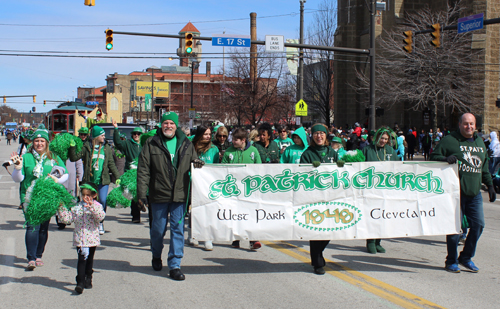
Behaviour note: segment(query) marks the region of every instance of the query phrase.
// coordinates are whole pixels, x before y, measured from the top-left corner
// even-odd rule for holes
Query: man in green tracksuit
[[[131,164],[139,155],[142,148],[140,144],[140,136],[144,133],[141,127],[137,127],[131,132],[132,138],[131,140],[122,140],[120,137],[120,133],[118,129],[118,124],[114,119],[113,124],[114,128],[113,139],[115,148],[122,152],[125,156],[126,161],[125,164],[125,171],[127,171],[131,168]],[[133,200],[131,203],[131,207],[132,223],[140,223],[140,210],[137,202]]]
[[[447,235],[447,256],[445,264],[445,269],[450,272],[459,273],[460,271],[459,264],[471,272],[478,272],[479,268],[470,260],[474,257],[478,240],[484,228],[485,224],[481,191],[481,183],[487,184],[489,196],[489,201],[493,203],[496,199],[496,194],[488,168],[488,162],[487,149],[481,137],[475,132],[476,124],[476,120],[474,114],[466,113],[461,116],[459,122],[459,130],[451,133],[443,138],[431,154],[430,159],[438,161],[445,161],[452,165],[458,161],[459,167],[460,189],[460,202],[461,210],[467,219],[469,226],[469,231],[464,246],[463,250],[458,257],[457,249],[460,234]]]
[[[279,163],[280,157],[280,151],[278,145],[275,141],[271,140],[272,136],[272,130],[271,126],[267,123],[263,123],[258,129],[260,140],[254,143],[254,147],[255,146],[259,152],[262,163]]]
[[[233,146],[232,146],[226,150],[222,159],[222,163],[231,164],[237,164],[244,163],[248,164],[257,163],[262,163],[258,150],[250,144],[246,130],[242,128],[237,128],[233,133]],[[261,242],[254,240],[250,240],[250,249],[255,250],[261,248]],[[231,243],[233,248],[240,248],[240,240],[235,240]]]
[[[281,155],[280,163],[284,163],[299,164],[302,153],[307,149],[308,143],[306,133],[304,128],[300,126],[292,135],[294,144],[287,147]]]
[[[164,236],[167,229],[167,219],[170,224],[170,243],[168,255],[168,265],[170,272],[170,277],[175,280],[185,280],[185,275],[181,272],[180,265],[183,256],[184,240],[184,213],[189,193],[191,163],[198,168],[204,165],[203,161],[199,160],[193,145],[178,126],[178,115],[172,111],[163,115],[161,119],[161,128],[157,129],[156,135],[149,138],[144,145],[139,157],[137,175],[137,193],[139,204],[145,212],[145,207],[149,207],[152,214],[152,221],[150,229],[150,240],[152,255],[152,268],[159,272],[162,268],[162,255]],[[147,197],[149,189],[149,206]]]

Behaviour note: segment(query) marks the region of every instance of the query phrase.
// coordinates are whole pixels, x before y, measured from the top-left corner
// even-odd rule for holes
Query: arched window
[[[114,97],[111,99],[110,110],[114,111],[118,111],[119,109],[119,102],[117,98],[115,97]]]

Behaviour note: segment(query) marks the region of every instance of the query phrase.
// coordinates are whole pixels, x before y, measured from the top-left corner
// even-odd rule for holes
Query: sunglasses
[[[227,137],[227,135],[217,135],[217,137]]]
[[[279,132],[283,133],[286,133],[288,131],[285,130],[283,130]]]
[[[135,132],[136,133],[132,133],[132,135],[141,135],[141,133]]]

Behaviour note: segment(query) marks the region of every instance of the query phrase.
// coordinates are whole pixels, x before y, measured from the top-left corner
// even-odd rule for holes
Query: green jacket
[[[130,164],[138,157],[140,153],[142,148],[139,143],[137,143],[132,139],[128,140],[121,140],[118,128],[115,128],[113,135],[114,146],[124,154],[126,159],[125,166],[125,171],[130,170]]]
[[[252,145],[258,150],[262,163],[279,163],[280,157],[280,151],[278,145],[275,141],[270,141],[268,147],[265,147],[263,143],[259,141],[260,142],[256,142]]]
[[[77,154],[74,146],[69,147],[69,158],[71,162],[75,162],[82,158],[84,170],[83,182],[90,182],[92,178],[91,177],[90,172],[92,169],[92,156],[93,152],[92,145],[93,144],[85,142],[83,145],[82,150]],[[104,145],[104,155],[105,157],[103,165],[102,176],[102,185],[108,185],[111,183],[110,176],[110,172],[118,179],[120,175],[113,158],[113,151],[109,145],[106,142]]]
[[[261,158],[257,149],[247,140],[246,145],[244,150],[238,149],[232,146],[226,150],[222,159],[222,163],[231,164],[247,163],[248,164],[256,163],[258,164],[262,163]]]
[[[185,203],[188,199],[188,194],[190,183],[190,176],[191,162],[198,158],[194,146],[180,129],[177,129],[175,134],[177,139],[176,151],[175,155],[177,164],[174,166],[171,159],[171,155],[165,146],[163,140],[163,134],[160,130],[146,141],[139,156],[137,175],[137,195],[139,199],[145,199],[148,193],[150,203],[159,203],[176,202]]]
[[[292,134],[300,137],[304,145],[305,146],[299,146],[296,144],[291,144],[293,145],[287,147],[283,153],[281,154],[280,163],[291,163],[296,164],[300,163],[300,159],[304,151],[307,149],[308,145],[306,133],[303,127],[300,127]]]
[[[309,146],[304,152],[301,157],[300,163],[313,163],[314,161],[318,161],[321,163],[332,163],[337,162],[337,153],[331,147],[327,146]]]
[[[219,151],[218,147],[212,144],[210,148],[204,153],[198,153],[198,157],[207,164],[210,164],[219,163]]]
[[[33,181],[37,179],[33,174],[33,171],[36,165],[36,160],[31,152],[27,152],[22,156],[23,160],[23,165],[21,171],[24,176],[24,180],[20,184],[20,195],[21,203],[24,203],[25,201],[26,190],[30,187]],[[52,170],[53,166],[57,165],[64,168],[67,172],[65,165],[61,158],[54,153],[51,154],[55,157],[51,160],[45,159],[43,163],[43,177],[46,177]]]
[[[386,144],[383,148],[370,144],[362,149],[363,153],[366,159],[365,162],[382,161],[398,161],[399,159],[396,152],[392,146]]]
[[[488,159],[486,146],[481,138],[474,132],[473,141],[470,141],[461,135],[459,131],[454,131],[442,139],[431,154],[430,159],[436,161],[444,161],[448,156],[455,155],[459,162],[459,173],[461,193],[467,196],[472,197],[479,194],[481,187],[481,182],[491,187],[492,183],[492,179],[488,169]]]
[[[278,145],[278,147],[281,151],[281,149],[286,148],[290,146],[294,145],[294,143],[292,139],[288,137],[285,139],[284,140],[279,137],[274,140]]]

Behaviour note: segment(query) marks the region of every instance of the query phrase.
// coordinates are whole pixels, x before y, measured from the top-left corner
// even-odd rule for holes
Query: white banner
[[[341,168],[333,164],[323,164],[316,169],[309,164],[294,165],[288,164],[208,165],[200,169],[192,169],[192,229],[194,238],[200,240],[230,241],[235,239],[244,240],[321,240],[407,237],[455,234],[460,231],[460,189],[457,166],[444,163],[365,162],[348,164]]]

